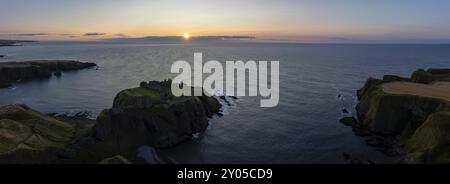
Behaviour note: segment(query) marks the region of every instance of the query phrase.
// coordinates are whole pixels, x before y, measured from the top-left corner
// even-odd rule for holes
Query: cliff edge
[[[450,149],[447,149],[450,142],[450,134],[445,132],[450,126],[450,69],[430,69],[426,71],[421,69],[414,72],[410,78],[404,78],[396,76],[387,75],[380,79],[369,78],[361,89],[357,93],[359,102],[356,108],[359,122],[357,125],[379,135],[399,135],[401,143],[405,144],[409,162],[416,163],[450,163]]]

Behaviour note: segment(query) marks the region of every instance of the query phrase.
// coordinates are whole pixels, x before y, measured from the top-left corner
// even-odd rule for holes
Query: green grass
[[[137,88],[129,89],[125,91],[128,95],[133,96],[150,96],[155,98],[159,98],[160,96],[160,92],[156,90],[147,88],[139,87]]]

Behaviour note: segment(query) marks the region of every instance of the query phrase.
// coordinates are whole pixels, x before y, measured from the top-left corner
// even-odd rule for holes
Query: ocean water
[[[212,59],[222,62],[229,60],[275,60],[280,61],[280,101],[278,106],[271,108],[259,108],[259,97],[243,97],[233,102],[232,106],[226,108],[226,116],[213,118],[206,132],[200,138],[160,152],[171,157],[179,163],[345,163],[342,157],[344,151],[356,158],[383,163],[396,162],[398,158],[387,157],[373,147],[367,146],[362,138],[354,136],[350,128],[342,125],[338,121],[343,115],[340,111],[345,108],[354,113],[355,97],[356,90],[362,86],[368,77],[380,77],[385,74],[394,74],[407,77],[417,68],[450,67],[450,45],[367,45],[267,43],[206,43],[184,44],[144,44],[116,43],[38,42],[19,47],[0,47],[0,54],[7,55],[0,62],[45,59],[65,59],[94,62],[100,66],[99,70],[90,69],[63,73],[63,77],[17,83],[14,88],[0,90],[0,104],[23,103],[43,112],[62,112],[71,113],[87,110],[93,112],[94,116],[103,109],[111,107],[115,94],[124,89],[138,86],[140,81],[159,80],[174,77],[170,72],[171,64],[177,60],[193,61],[194,52],[203,52],[204,62]]]

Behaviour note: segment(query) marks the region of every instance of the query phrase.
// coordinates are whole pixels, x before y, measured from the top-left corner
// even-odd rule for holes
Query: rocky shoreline
[[[381,79],[368,78],[363,88],[357,91],[357,95],[359,101],[356,107],[357,113],[357,117],[346,117],[341,119],[340,122],[346,125],[353,127],[353,132],[357,135],[363,137],[368,145],[376,147],[380,151],[389,156],[400,156],[404,158],[404,162],[409,163],[450,163],[450,138],[449,134],[450,128],[450,69],[433,69],[423,70],[421,69],[414,72],[410,78],[406,78],[390,75],[386,75]]]
[[[97,65],[94,63],[84,62],[65,60],[38,60],[34,61],[14,62],[0,62],[0,88],[5,88],[11,86],[13,82],[29,80],[41,78],[50,78],[53,74],[56,76],[60,76],[62,71],[66,71],[77,70],[93,67]]]
[[[194,135],[205,131],[208,126],[208,119],[220,111],[221,105],[215,97],[204,96],[194,97],[173,97],[170,92],[171,80],[161,82],[144,82],[137,88],[123,90],[115,96],[113,108],[102,111],[95,121],[84,118],[83,114],[72,117],[57,115],[46,115],[36,111],[23,104],[7,105],[0,106],[0,163],[132,163],[174,163],[170,159],[159,157],[154,148],[169,148],[181,143],[192,139]],[[137,150],[142,150],[144,154],[136,155]]]

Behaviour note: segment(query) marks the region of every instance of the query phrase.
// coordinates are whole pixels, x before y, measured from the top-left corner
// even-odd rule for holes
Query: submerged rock
[[[346,109],[344,108],[341,110],[343,114],[349,114],[349,111]]]
[[[450,146],[450,133],[450,129],[447,130],[447,126],[450,127],[450,69],[430,69],[426,71],[421,69],[414,72],[410,79],[388,76],[382,80],[370,78],[366,81],[365,86],[358,91],[358,96],[359,102],[356,108],[359,119],[363,128],[382,136],[389,135],[399,135],[401,144],[405,145],[411,162],[432,163],[450,163],[450,149],[446,149]],[[367,140],[367,143],[379,147],[380,141],[373,139]],[[397,152],[396,149],[387,148],[383,148],[383,152],[389,153],[393,152]],[[383,140],[383,146],[386,147],[388,141]]]
[[[54,71],[54,76],[60,77],[62,74],[62,72],[60,71],[56,71],[55,73]]]
[[[345,125],[348,126],[358,127],[359,125],[359,124],[356,118],[352,116],[350,117],[345,117],[340,119],[339,121]]]
[[[56,73],[61,71],[76,70],[93,67],[97,65],[94,63],[87,63],[76,61],[55,60],[53,61],[42,60],[40,61],[12,62],[6,62],[0,63],[0,87],[7,87],[12,82],[28,80],[40,78],[48,78],[52,76],[52,72]]]

